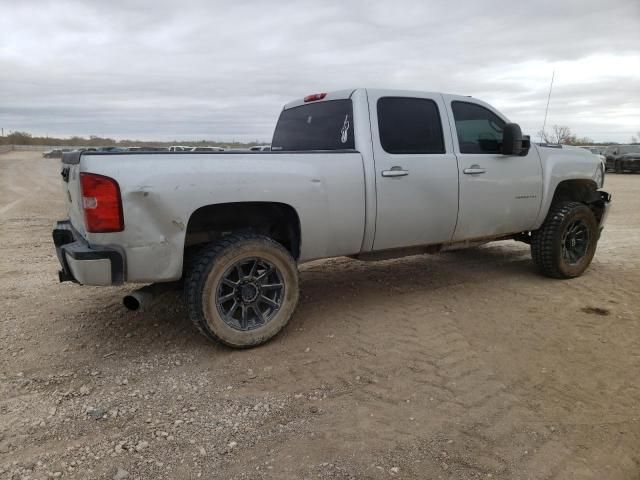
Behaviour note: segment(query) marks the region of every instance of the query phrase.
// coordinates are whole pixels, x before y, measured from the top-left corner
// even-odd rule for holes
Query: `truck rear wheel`
[[[298,273],[295,260],[283,246],[266,236],[247,234],[234,234],[201,250],[185,276],[185,294],[189,316],[198,330],[211,340],[219,341],[231,347],[244,348],[260,345],[275,336],[288,322],[296,307],[298,299]]]
[[[545,221],[539,230],[532,232],[531,245],[532,259],[538,268],[544,275],[554,278],[572,278],[580,276],[589,266],[595,253],[598,237],[598,225],[595,217],[590,208],[580,202],[562,202],[552,206]]]

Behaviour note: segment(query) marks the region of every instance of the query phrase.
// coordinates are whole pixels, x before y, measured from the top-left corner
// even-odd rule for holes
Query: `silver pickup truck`
[[[64,153],[62,172],[70,219],[57,223],[52,234],[61,265],[60,280],[89,285],[137,283],[183,282],[189,318],[206,337],[236,347],[250,347],[264,342],[281,330],[292,316],[298,300],[298,264],[309,260],[339,256],[373,260],[460,248],[497,240],[512,239],[530,244],[533,261],[542,273],[555,279],[581,276],[592,260],[610,202],[610,195],[602,190],[606,168],[598,158],[585,150],[545,147],[532,144],[519,127],[489,105],[475,98],[436,93],[371,89],[354,89],[312,95],[285,105],[278,121],[269,152],[84,152]]]

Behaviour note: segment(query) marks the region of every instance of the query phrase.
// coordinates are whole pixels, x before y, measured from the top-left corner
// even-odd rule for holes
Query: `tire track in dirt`
[[[399,315],[396,307],[394,328],[381,331],[382,325],[374,320],[376,313],[370,306],[349,315],[350,328],[358,332],[357,343],[363,354],[350,361],[349,376],[333,376],[345,359],[324,359],[336,367],[316,369],[311,365],[289,369],[295,383],[302,387],[315,385],[330,393],[321,404],[326,413],[318,421],[322,423],[321,431],[331,431],[331,441],[344,446],[334,452],[338,458],[349,451],[358,451],[358,444],[364,441],[383,446],[376,453],[369,452],[358,470],[374,477],[387,475],[386,471],[396,464],[410,465],[419,460],[421,472],[469,474],[509,478],[526,462],[545,464],[550,471],[562,467],[562,457],[546,458],[544,445],[552,440],[548,431],[532,436],[527,434],[526,418],[534,422],[535,416],[515,395],[508,393],[506,387],[480,359],[447,313],[437,306],[423,307],[412,294],[402,298],[407,305]],[[285,450],[312,451],[309,443],[296,440],[295,444],[287,444]],[[384,475],[367,463],[377,455],[383,460]],[[511,448],[514,441],[522,444],[521,453],[515,457]],[[568,452],[556,442],[547,450]],[[380,335],[385,335],[384,347],[380,349]]]
[[[325,364],[321,371],[310,367],[289,370],[297,385],[319,385],[332,392],[324,406],[332,413],[323,419],[323,430],[336,431],[351,423],[349,434],[351,444],[357,444],[359,426],[364,431],[368,441],[388,446],[376,452],[393,465],[395,455],[414,457],[412,461],[420,461],[423,469],[428,463],[434,473],[458,469],[460,474],[501,475],[511,479],[528,464],[533,469],[543,466],[547,472],[559,471],[570,451],[536,420],[536,414],[507,389],[481,360],[455,324],[455,312],[449,312],[441,299],[426,307],[429,302],[415,294],[408,294],[398,299],[407,306],[394,309],[394,329],[385,328],[385,320],[376,319],[378,312],[370,306],[358,305],[356,312],[345,313],[360,353],[356,355],[347,377],[335,378],[329,372],[339,371],[341,362],[328,359],[324,362],[335,363],[335,369]],[[447,285],[448,289],[462,290],[481,279],[473,278],[483,266],[475,264],[466,266],[472,275],[464,285]],[[447,451],[448,462],[443,461],[434,449],[436,445]],[[518,455],[513,455],[513,442],[521,444]],[[402,444],[400,455],[388,445]],[[375,475],[378,471],[361,464],[363,470]],[[419,416],[422,422],[417,431],[414,422]],[[384,348],[380,348],[380,335],[385,335]],[[530,433],[526,430],[531,423],[537,431]],[[548,457],[548,452],[563,453]],[[429,414],[416,414],[416,409]],[[518,292],[514,289],[513,298],[517,298]],[[367,416],[374,420],[365,421]]]

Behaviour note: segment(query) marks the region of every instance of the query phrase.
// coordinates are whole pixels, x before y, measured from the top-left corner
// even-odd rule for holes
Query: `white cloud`
[[[496,105],[531,134],[540,129],[551,72],[557,72],[547,124],[567,124],[578,134],[623,142],[640,129],[640,4],[635,0],[536,2],[479,1],[341,1],[305,2],[275,1],[152,1],[0,0],[0,127],[50,134],[92,134],[144,138],[269,139],[282,103],[308,93],[358,86],[435,90],[474,95]]]

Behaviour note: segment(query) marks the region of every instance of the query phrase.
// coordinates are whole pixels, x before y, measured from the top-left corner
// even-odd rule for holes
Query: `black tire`
[[[577,202],[562,202],[552,206],[543,224],[539,230],[532,232],[531,241],[531,252],[533,261],[542,274],[554,278],[566,279],[580,276],[589,266],[595,253],[598,237],[598,227],[596,219],[592,211],[584,204]],[[582,233],[579,238],[571,233],[577,229]],[[573,251],[578,243],[578,252]]]
[[[266,236],[250,234],[233,234],[200,250],[185,275],[185,296],[189,317],[198,330],[208,338],[236,348],[248,348],[264,343],[274,336],[287,324],[297,305],[299,293],[297,265],[292,256],[283,246]]]

